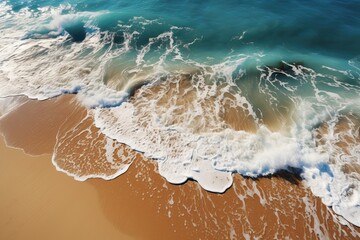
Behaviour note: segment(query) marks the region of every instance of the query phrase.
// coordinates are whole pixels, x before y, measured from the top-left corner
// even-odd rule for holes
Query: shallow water
[[[217,1],[109,1],[3,1],[0,6],[0,93],[2,97],[22,94],[37,99],[45,99],[67,93],[76,93],[81,103],[91,109],[89,115],[104,134],[157,161],[160,174],[172,183],[181,183],[194,178],[204,189],[215,192],[223,192],[232,185],[233,173],[258,178],[284,169],[300,174],[307,186],[337,213],[355,225],[360,226],[360,171],[359,105],[360,99],[360,18],[358,14],[360,7],[358,1],[313,1],[309,4],[298,1],[277,2],[273,1],[229,1],[225,4]],[[54,153],[53,162],[57,168],[80,180],[96,177],[110,179],[124,173],[132,160],[117,163],[113,158],[117,143],[108,143],[105,150],[108,163],[117,170],[93,173],[89,164],[86,169],[81,169],[82,165],[69,167],[64,158],[59,157],[62,141],[58,138],[59,151]]]

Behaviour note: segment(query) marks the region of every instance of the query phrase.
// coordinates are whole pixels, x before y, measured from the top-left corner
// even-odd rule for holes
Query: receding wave
[[[77,98],[89,110],[81,115],[76,129],[71,129],[64,123],[57,140],[53,160],[54,166],[79,180],[96,177],[111,179],[124,173],[134,160],[134,156],[128,155],[125,150],[131,148],[156,161],[159,167],[159,173],[172,183],[178,184],[192,178],[208,191],[223,192],[230,187],[235,173],[255,178],[285,170],[300,174],[305,184],[337,213],[355,225],[360,226],[360,136],[360,84],[359,58],[345,59],[324,54],[306,54],[299,52],[290,52],[285,49],[254,48],[252,44],[244,44],[242,48],[223,53],[213,52],[208,56],[201,45],[203,38],[193,29],[139,16],[117,21],[111,29],[103,30],[99,25],[107,19],[113,20],[112,15],[105,11],[89,12],[80,12],[70,5],[32,9],[26,8],[16,11],[7,3],[0,3],[0,96],[24,95],[38,99],[46,99],[66,93],[77,93]],[[76,152],[85,148],[77,140],[78,134],[87,135],[107,147],[90,159],[82,159]],[[241,36],[235,35],[228,41],[246,36],[245,30]],[[69,152],[68,143],[73,145],[73,152]]]

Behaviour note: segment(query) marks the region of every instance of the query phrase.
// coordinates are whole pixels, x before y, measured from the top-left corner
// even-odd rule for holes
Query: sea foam
[[[355,167],[360,162],[359,137],[359,62],[357,58],[346,61],[337,58],[292,53],[290,58],[283,50],[254,50],[250,41],[246,43],[247,47],[221,55],[213,53],[209,56],[200,50],[195,53],[201,57],[192,58],[195,47],[206,39],[193,33],[192,29],[163,24],[158,20],[149,20],[143,17],[133,17],[127,22],[120,21],[115,24],[118,32],[103,31],[96,24],[107,12],[78,12],[70,5],[35,9],[24,8],[15,13],[7,3],[0,3],[0,96],[26,95],[31,98],[43,100],[66,93],[77,93],[78,100],[88,108],[89,117],[106,137],[126,145],[158,163],[159,173],[171,183],[179,184],[189,179],[196,180],[204,189],[214,192],[223,192],[231,186],[234,173],[254,178],[273,174],[280,170],[295,171],[309,188],[337,213],[355,225],[360,226],[360,205],[359,174]],[[100,139],[106,145],[103,162],[108,166],[107,173],[97,172],[95,168],[81,169],[81,165],[86,159],[75,159],[72,153],[62,152],[60,136],[52,160],[57,169],[79,180],[97,177],[105,179],[112,179],[124,173],[131,164],[132,159],[122,159],[117,163],[113,158],[115,149],[113,140]],[[86,32],[82,41],[72,41],[73,37],[66,29],[77,24]],[[248,32],[234,34],[233,38],[241,40],[248,38]],[[123,36],[123,42],[113,41],[116,34]],[[73,164],[71,168],[65,168],[63,164]],[[348,165],[353,171],[344,171]],[[134,91],[130,89],[143,85]],[[74,133],[68,129],[67,134]]]

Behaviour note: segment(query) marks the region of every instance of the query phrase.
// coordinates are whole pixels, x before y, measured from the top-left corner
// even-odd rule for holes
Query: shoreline
[[[45,154],[38,156],[32,156],[25,154],[23,150],[6,146],[3,136],[0,136],[0,153],[1,157],[0,164],[0,191],[2,196],[0,200],[0,239],[71,239],[75,238],[98,239],[105,237],[107,239],[133,239],[132,237],[122,233],[112,225],[104,214],[98,202],[97,194],[93,187],[88,184],[82,184],[56,171],[51,162],[51,155]]]
[[[211,193],[204,190],[194,181],[188,181],[184,184],[174,185],[169,183],[157,173],[157,165],[155,161],[145,159],[140,153],[136,153],[132,164],[124,174],[110,181],[99,179],[90,179],[84,182],[78,182],[62,173],[47,169],[43,172],[52,176],[61,176],[64,186],[81,185],[81,188],[91,188],[96,194],[78,197],[83,201],[90,199],[100,199],[96,206],[110,223],[104,223],[103,228],[116,228],[116,232],[139,239],[155,239],[159,237],[157,233],[162,231],[164,238],[175,238],[188,239],[192,237],[209,239],[224,238],[232,239],[259,236],[301,238],[331,237],[356,239],[355,235],[360,236],[360,228],[352,225],[346,226],[339,224],[338,217],[307,189],[303,185],[278,176],[272,176],[267,178],[247,179],[235,173],[233,186],[222,194]],[[81,156],[85,159],[95,159],[105,152],[94,149],[91,140],[96,140],[100,149],[103,136],[89,139],[77,133],[85,129],[93,131],[90,135],[98,134],[89,122],[90,126],[76,125],[79,120],[83,120],[79,113],[82,107],[76,104],[73,95],[64,95],[56,98],[42,101],[30,100],[0,120],[0,129],[6,140],[11,147],[2,147],[4,153],[8,151],[16,151],[19,155],[13,158],[20,160],[16,164],[21,164],[21,159],[32,158],[24,153],[20,154],[21,149],[33,155],[44,155],[36,158],[42,158],[49,157],[55,145],[60,129],[70,129],[74,124],[79,127],[74,133],[77,138],[76,142],[83,142],[82,148],[67,148],[62,145],[64,156]],[[48,211],[32,204],[29,208],[36,211],[44,210],[43,215]],[[42,160],[42,164],[46,163],[51,165],[51,160]],[[43,180],[36,183],[46,185],[47,180]],[[42,197],[41,192],[35,192],[36,197]],[[1,160],[2,164],[9,166],[9,162]],[[26,190],[20,186],[16,186],[18,191]],[[7,196],[7,190],[3,188],[3,195]],[[67,118],[75,111],[75,117]],[[11,176],[7,174],[7,179],[8,183]],[[1,223],[1,228],[6,229],[5,225]],[[17,146],[18,150],[10,149]],[[100,218],[98,212],[95,218]]]

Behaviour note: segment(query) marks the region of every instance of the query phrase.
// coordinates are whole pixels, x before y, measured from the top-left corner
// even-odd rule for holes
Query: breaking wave
[[[56,148],[52,161],[56,167],[79,180],[96,177],[111,179],[124,173],[133,160],[130,156],[114,161],[114,157],[126,154],[114,152],[118,143],[122,143],[157,161],[160,174],[172,183],[178,184],[192,178],[208,191],[223,192],[232,185],[232,175],[236,173],[253,178],[269,175],[284,170],[300,174],[305,184],[337,213],[355,225],[360,226],[360,106],[360,60],[355,56],[349,60],[334,54],[294,52],[288,48],[267,48],[252,42],[254,31],[248,35],[247,29],[228,37],[227,42],[240,41],[239,45],[233,45],[228,49],[208,51],[209,35],[187,26],[175,26],[161,19],[130,16],[126,19],[117,19],[118,14],[103,10],[93,11],[79,11],[78,6],[64,4],[57,7],[23,7],[16,9],[8,1],[0,4],[0,96],[24,95],[37,99],[46,99],[66,93],[76,93],[80,102],[88,108],[87,118],[94,119],[96,127],[107,136],[117,141],[106,142],[105,154],[108,165],[104,170],[88,159],[81,160],[81,165],[89,166],[83,169],[68,163],[66,158],[61,158],[61,148]],[[73,130],[67,129],[65,134],[71,136]]]

